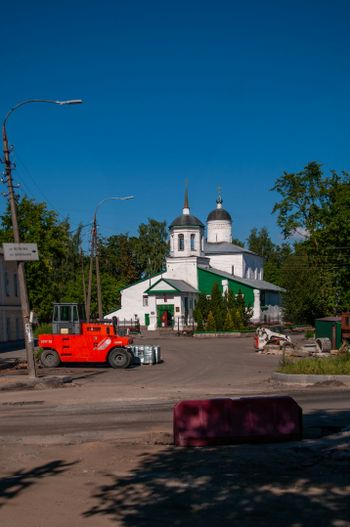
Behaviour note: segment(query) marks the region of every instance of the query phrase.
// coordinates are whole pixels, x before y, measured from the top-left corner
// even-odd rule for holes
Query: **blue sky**
[[[298,171],[309,161],[316,160],[323,163],[325,169],[350,170],[349,120],[350,114],[350,2],[346,0],[244,0],[188,0],[62,1],[58,3],[36,0],[1,0],[1,52],[0,115],[4,116],[10,107],[23,99],[34,98],[60,99],[83,98],[84,105],[67,107],[40,104],[24,106],[10,116],[7,129],[17,167],[14,177],[21,186],[21,191],[57,210],[61,218],[68,216],[73,227],[91,222],[96,203],[108,196],[135,195],[135,200],[127,202],[107,202],[99,209],[98,220],[103,237],[122,232],[136,233],[138,225],[151,217],[170,222],[182,209],[185,178],[189,179],[190,211],[204,221],[215,205],[217,185],[222,187],[224,206],[233,216],[233,235],[245,241],[252,227],[266,226],[277,243],[281,237],[271,212],[277,196],[269,190],[283,171]],[[5,209],[5,198],[0,197],[0,213]]]

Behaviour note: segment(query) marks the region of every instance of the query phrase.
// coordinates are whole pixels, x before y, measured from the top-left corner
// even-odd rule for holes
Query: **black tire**
[[[49,349],[42,351],[40,358],[41,363],[44,367],[49,368],[54,368],[59,366],[60,362],[60,358],[58,354],[55,350]]]
[[[130,353],[126,350],[122,348],[116,348],[112,350],[111,351],[108,356],[108,362],[111,367],[116,368],[128,368],[131,363],[132,358]]]

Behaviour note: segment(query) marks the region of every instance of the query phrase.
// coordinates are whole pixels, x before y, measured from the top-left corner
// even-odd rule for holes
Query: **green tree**
[[[166,222],[159,222],[149,217],[147,224],[140,224],[138,229],[137,258],[139,265],[142,270],[142,274],[146,277],[161,272],[164,268],[165,258],[169,251],[169,247],[167,239],[167,235]]]
[[[216,329],[220,331],[223,329],[224,322],[226,313],[225,314],[225,309],[224,300],[219,285],[215,282],[213,285],[211,292],[211,297],[209,305],[210,307],[210,312],[214,315]]]
[[[258,231],[256,227],[252,229],[247,240],[248,244],[248,249],[254,252],[266,260],[269,260],[275,251],[275,246],[270,237],[266,227],[263,227]]]
[[[231,312],[231,310],[228,310],[226,314],[226,316],[224,324],[224,330],[227,331],[232,331],[235,329],[233,320]]]
[[[294,253],[287,258],[282,269],[283,285],[287,292],[283,296],[283,306],[286,320],[296,323],[308,323],[313,325],[316,318],[324,316],[325,314],[334,312],[334,307],[335,295],[332,275],[318,265],[317,259],[309,256],[304,244],[299,244],[296,248]]]
[[[60,300],[68,281],[72,279],[79,265],[78,238],[70,235],[70,226],[68,220],[60,221],[56,212],[48,209],[45,203],[39,203],[25,197],[17,201],[17,207],[20,238],[22,242],[38,243],[39,262],[26,262],[26,279],[30,304],[41,320],[46,321],[50,320],[52,315],[52,303]],[[11,218],[9,209],[1,216],[0,243],[13,241]]]
[[[206,330],[209,331],[215,331],[217,330],[216,323],[214,316],[211,310],[209,312],[206,324]]]
[[[131,237],[127,234],[120,234],[118,235],[114,235],[100,242],[99,247],[101,270],[111,275],[117,280],[124,282],[127,285],[141,278],[143,269],[140,264],[138,256],[139,251],[138,246],[139,240],[135,237]]]
[[[205,295],[203,294],[199,294],[197,302],[193,312],[194,318],[198,325],[200,318],[205,322],[207,319],[209,311],[209,302]]]
[[[282,267],[281,284],[288,288],[284,301],[285,309],[293,321],[307,320],[313,322],[313,317],[330,314],[350,307],[350,297],[348,285],[350,278],[350,270],[348,264],[348,251],[350,235],[350,219],[347,211],[350,204],[350,179],[348,173],[343,172],[339,175],[333,170],[328,177],[323,172],[320,164],[312,161],[302,171],[295,173],[286,173],[277,180],[273,189],[280,193],[281,199],[272,209],[278,214],[277,221],[282,230],[283,235],[287,238],[297,234],[302,235],[303,241],[296,244],[294,251],[286,258],[286,264]]]

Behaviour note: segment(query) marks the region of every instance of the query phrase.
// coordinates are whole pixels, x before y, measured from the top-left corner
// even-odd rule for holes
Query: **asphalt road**
[[[161,345],[164,362],[158,365],[137,367],[125,370],[114,370],[108,367],[79,365],[39,372],[40,374],[67,373],[74,377],[73,386],[50,390],[0,393],[0,441],[12,440],[27,443],[63,443],[107,439],[111,437],[119,439],[138,439],[142,441],[171,442],[172,426],[172,409],[175,403],[182,399],[205,398],[221,396],[239,396],[255,394],[287,394],[293,396],[303,409],[306,437],[313,437],[340,429],[350,423],[350,413],[348,409],[350,390],[340,386],[329,385],[299,389],[284,387],[271,382],[269,378],[280,360],[279,356],[257,354],[253,349],[251,337],[241,338],[215,339],[168,338],[155,342]]]

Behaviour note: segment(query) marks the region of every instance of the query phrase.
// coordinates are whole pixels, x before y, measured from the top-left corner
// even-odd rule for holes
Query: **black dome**
[[[180,226],[180,227],[189,226],[197,226],[204,227],[204,226],[200,220],[196,217],[192,215],[187,214],[183,214],[174,219],[169,228]]]
[[[228,221],[232,222],[232,219],[230,215],[225,209],[221,208],[217,208],[210,212],[207,218],[207,221],[222,220]]]

